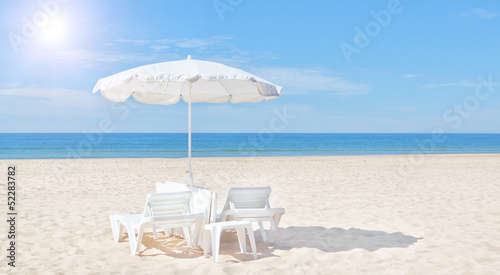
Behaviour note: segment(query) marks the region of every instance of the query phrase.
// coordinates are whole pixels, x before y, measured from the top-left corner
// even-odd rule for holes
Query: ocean
[[[465,154],[500,153],[500,134],[443,134],[439,135],[427,134],[302,134],[280,133],[251,134],[235,133],[192,133],[192,157],[237,157],[260,156],[317,156],[340,155],[390,155],[413,154]],[[74,158],[187,158],[187,133],[123,133],[101,134],[57,133],[23,133],[21,134],[0,134],[0,159],[51,159]]]

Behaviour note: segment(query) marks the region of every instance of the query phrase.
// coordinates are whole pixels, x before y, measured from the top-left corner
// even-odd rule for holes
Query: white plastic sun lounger
[[[190,191],[182,191],[184,192],[160,193],[155,193],[147,195],[146,205],[143,214],[119,215],[110,215],[110,220],[113,233],[113,237],[116,242],[121,242],[123,238],[124,229],[127,230],[132,255],[137,255],[139,252],[143,234],[150,227],[153,231],[155,240],[157,237],[156,232],[156,228],[168,229],[175,228],[183,228],[183,232],[187,242],[190,247],[194,247],[194,244],[198,243],[197,237],[202,231],[205,218],[205,213],[191,213],[190,202],[192,195]]]
[[[205,218],[202,229],[206,224],[215,222],[216,210],[217,193],[209,189],[194,185],[193,185],[191,190],[192,194],[191,204],[190,204],[192,212],[200,212],[205,213]],[[181,183],[167,181],[163,183],[156,183],[156,193],[167,193],[183,191],[190,191],[189,185]],[[204,238],[203,232],[199,231],[197,235],[193,238],[195,246],[199,245],[204,250],[203,236]],[[168,233],[184,238],[184,231],[177,229],[175,229]]]
[[[252,187],[250,188],[232,188],[230,189],[223,209],[218,220],[221,221],[240,220],[254,222],[258,222],[264,242],[275,240],[276,234],[281,217],[285,212],[284,208],[270,208],[269,198],[271,191],[271,187]],[[266,233],[263,223],[265,221],[270,222],[269,237]]]

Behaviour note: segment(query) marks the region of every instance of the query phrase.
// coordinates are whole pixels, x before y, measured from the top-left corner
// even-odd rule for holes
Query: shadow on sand
[[[347,251],[359,248],[372,252],[382,248],[406,248],[423,238],[406,235],[400,232],[389,233],[382,231],[366,230],[354,228],[345,229],[336,227],[331,228],[327,228],[319,226],[314,226],[300,227],[292,226],[287,228],[279,228],[275,242],[271,243],[263,243],[259,230],[255,231],[257,246],[257,250],[260,258],[275,257],[274,251],[279,250],[290,250],[294,248],[314,248],[326,252],[336,252]],[[152,239],[152,234],[145,234],[143,242],[147,249],[141,251],[140,256],[149,256],[166,255],[178,258],[197,258],[203,256],[203,251],[198,247],[194,249],[187,247],[185,240],[175,237],[161,237],[157,240]],[[224,231],[221,237],[221,254],[233,254],[237,261],[241,261],[252,260],[250,253],[246,255],[239,253],[237,245],[237,237],[235,231]],[[149,253],[150,249],[158,253]]]
[[[269,246],[275,249],[279,249],[288,250],[294,248],[315,248],[325,252],[333,252],[346,251],[357,248],[365,249],[372,252],[382,248],[406,248],[423,238],[403,234],[400,232],[389,233],[381,231],[366,230],[354,228],[344,229],[336,227],[328,228],[318,226],[300,227],[293,226],[286,228],[279,228],[276,241]]]

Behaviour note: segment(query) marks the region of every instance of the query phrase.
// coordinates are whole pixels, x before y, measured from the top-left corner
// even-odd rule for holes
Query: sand
[[[285,208],[287,212],[282,218],[275,243],[263,243],[258,229],[254,226],[259,260],[239,252],[235,232],[224,232],[219,264],[203,257],[202,249],[189,249],[183,239],[162,236],[155,241],[149,233],[145,238],[140,256],[131,256],[128,242],[115,243],[112,238],[108,214],[142,213],[146,194],[154,192],[155,183],[167,180],[187,183],[187,159],[116,159],[0,160],[2,179],[1,213],[7,218],[7,187],[6,177],[8,166],[16,165],[16,213],[16,268],[7,266],[8,225],[5,221],[0,234],[1,252],[0,273],[19,274],[293,274],[421,274],[500,274],[500,155],[484,155],[357,156],[226,158],[198,158],[193,160],[193,170],[196,184],[213,189],[219,193],[218,205],[220,209],[230,186],[272,186],[271,205]]]

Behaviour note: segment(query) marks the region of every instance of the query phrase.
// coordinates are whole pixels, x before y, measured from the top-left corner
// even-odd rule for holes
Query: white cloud
[[[64,64],[70,64],[75,67],[93,68],[103,64],[112,63],[117,63],[121,62],[126,63],[135,63],[139,62],[150,63],[158,61],[158,57],[154,55],[138,54],[105,53],[86,50],[66,50],[64,51],[51,51],[45,52],[43,57],[53,62]]]
[[[405,74],[401,75],[402,77],[409,78],[414,78],[421,77],[424,75],[420,74]]]
[[[485,19],[489,19],[494,18],[498,16],[498,13],[495,13],[491,11],[484,9],[480,8],[476,8],[472,10],[472,14],[481,18]]]
[[[70,64],[75,67],[92,68],[105,64],[114,63],[153,63],[159,60],[177,59],[180,58],[176,53],[165,54],[164,51],[173,47],[181,49],[194,49],[197,51],[203,51],[212,47],[218,48],[219,52],[234,48],[227,42],[233,38],[230,36],[212,36],[214,37],[202,38],[163,39],[151,40],[142,40],[126,39],[116,40],[115,43],[108,44],[109,47],[115,47],[117,43],[123,43],[135,45],[140,47],[144,47],[143,53],[136,53],[132,54],[113,51],[103,52],[79,49],[67,50],[47,51],[42,53],[42,58],[49,60],[52,62],[63,64]],[[235,52],[235,50],[230,50],[230,52]],[[164,52],[159,57],[160,52]]]
[[[220,37],[210,37],[212,38],[204,39],[197,38],[179,39],[171,41],[174,45],[180,48],[205,48],[212,45],[218,44],[228,39]]]
[[[155,40],[148,40],[130,39],[118,39],[120,40],[116,40],[116,42],[125,43],[136,44],[138,45],[151,44],[155,42]]]
[[[64,89],[32,88],[14,88],[0,90],[0,112],[4,112],[13,115],[32,117],[55,117],[63,115],[80,113],[85,115],[85,110],[99,108],[99,97],[88,92]]]
[[[152,45],[150,48],[156,51],[160,51],[165,50],[170,48],[169,46],[163,45]]]
[[[449,87],[475,87],[480,84],[479,83],[470,81],[462,80],[463,81],[459,81],[450,83],[432,84],[428,84],[423,87],[428,88]]]
[[[105,45],[112,48],[106,51],[96,51],[80,49],[46,51],[41,54],[41,58],[48,62],[63,64],[69,64],[74,67],[81,68],[94,68],[104,64],[123,63],[140,64],[155,63],[159,60],[173,60],[185,58],[179,54],[179,50],[188,50],[194,53],[203,53],[206,59],[208,53],[209,59],[218,62],[239,67],[242,64],[253,62],[258,59],[273,59],[269,55],[255,54],[250,54],[240,50],[229,41],[233,39],[233,36],[212,36],[214,37],[202,38],[158,39],[154,40],[121,39]],[[133,54],[129,51],[124,53],[114,49],[121,44],[139,47]]]
[[[144,47],[143,52],[136,53],[132,54],[113,51],[101,52],[81,49],[65,50],[47,51],[42,53],[42,58],[55,63],[66,64],[70,64],[75,67],[86,68],[94,68],[104,64],[121,63],[154,63],[160,60],[178,59],[181,58],[178,54],[171,50],[172,48],[183,49],[192,49],[197,52],[204,51],[211,48],[216,48],[218,53],[233,53],[240,54],[242,53],[227,42],[233,38],[230,36],[213,36],[215,37],[203,38],[162,39],[154,40],[141,40],[125,39],[117,40],[113,43],[106,45],[112,47],[118,46],[114,43],[124,43]],[[164,53],[168,48],[171,53]],[[235,57],[236,61],[242,58]]]
[[[492,19],[498,16],[499,14],[495,12],[482,8],[475,8],[467,12],[465,12],[460,14],[461,16],[470,17],[478,17],[484,19]]]
[[[201,49],[205,49],[211,46],[219,46],[223,45],[233,38],[232,36],[214,36],[206,38],[191,38],[169,39],[143,40],[126,39],[122,39],[115,41],[121,43],[134,44],[140,46],[148,45],[152,47],[162,47],[165,49],[172,47],[194,49],[192,48]]]
[[[36,88],[22,88],[8,89],[0,90],[0,96],[13,96],[21,98],[36,98],[50,100],[56,100],[72,98],[77,100],[81,100],[89,97],[90,93],[87,93],[79,91],[66,89],[58,89],[40,88],[34,87]]]
[[[392,106],[394,107],[389,107],[390,110],[400,111],[409,112],[413,112],[417,110],[418,109],[414,107],[396,106]]]
[[[331,75],[323,70],[304,68],[294,68],[286,67],[282,68],[276,67],[269,67],[267,68],[255,68],[251,71],[261,77],[278,85],[283,86],[286,93],[295,94],[305,94],[316,91],[327,92],[341,96],[347,96],[363,94],[370,92],[370,85],[353,83],[341,77]]]
[[[19,85],[16,83],[8,83],[0,82],[0,87],[3,86],[3,87],[7,87],[12,88],[12,87],[16,87]]]
[[[193,105],[193,130],[197,132],[235,132],[246,133],[251,132],[258,133],[262,131],[273,131],[278,128],[277,132],[295,132],[300,131],[300,125],[308,124],[308,119],[317,115],[313,106],[300,104],[285,104],[280,102],[280,99],[276,99],[269,102],[233,104],[197,104]],[[280,120],[283,116],[286,120]],[[209,123],[215,121],[218,123]],[[183,121],[181,119],[181,126]]]

